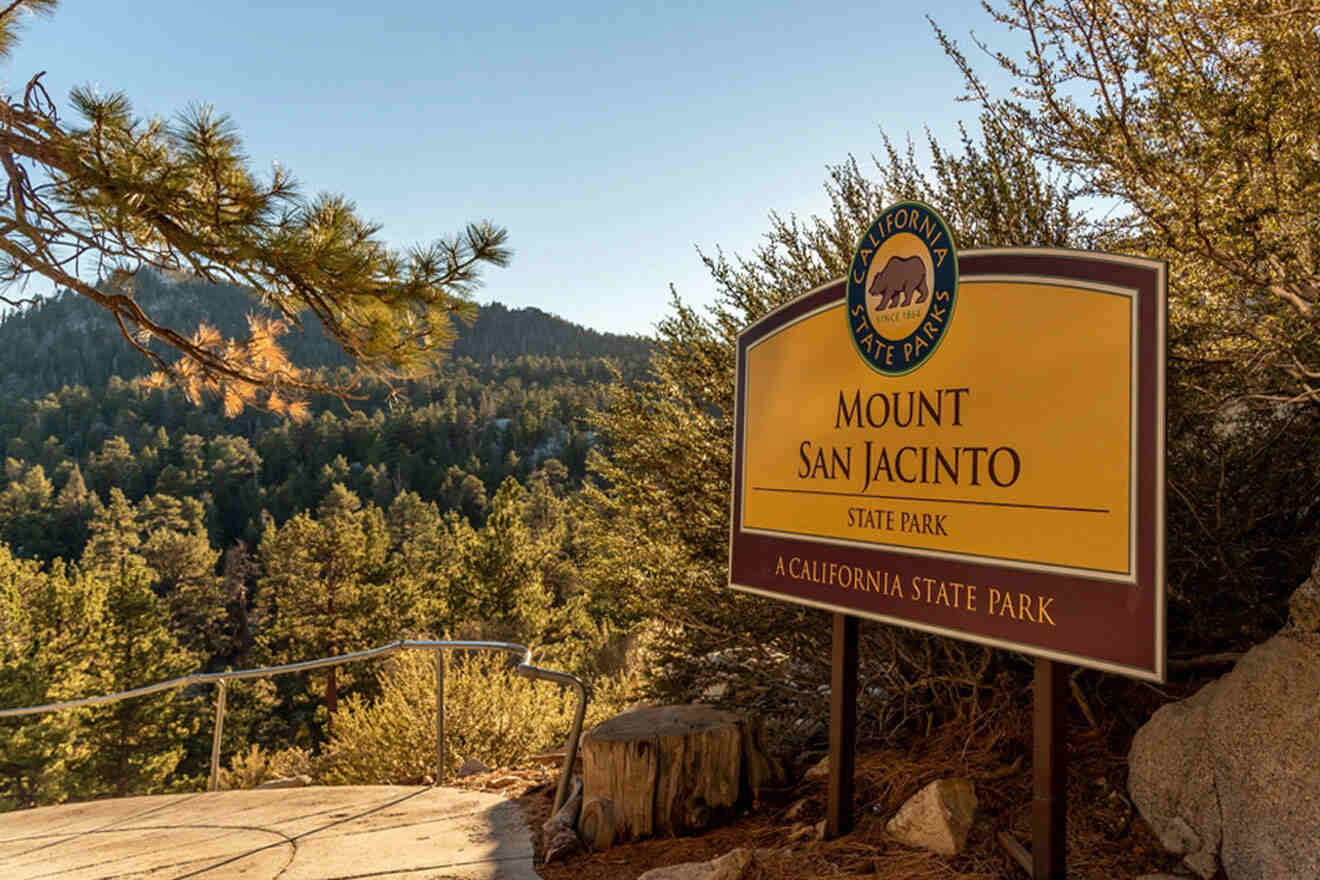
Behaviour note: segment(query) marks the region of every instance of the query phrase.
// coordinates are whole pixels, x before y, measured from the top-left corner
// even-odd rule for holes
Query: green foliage
[[[303,512],[279,528],[269,527],[261,541],[261,557],[265,574],[257,586],[268,625],[259,640],[263,657],[272,663],[294,662],[360,650],[391,638],[394,621],[378,614],[378,597],[372,588],[371,577],[382,569],[389,541],[382,513],[372,505],[364,508],[359,499],[340,484],[335,484],[313,517]],[[337,707],[338,669],[332,666],[326,674],[325,705],[332,718]]]
[[[319,781],[324,762],[306,750],[296,747],[267,752],[254,743],[248,749],[235,755],[227,767],[221,766],[217,775],[217,790],[250,789],[271,780],[303,776]]]
[[[24,22],[22,16],[6,15],[0,19],[0,58],[8,59],[18,41],[18,33]],[[22,4],[14,4],[22,7],[22,11],[30,15],[52,15],[59,0],[23,0]]]
[[[1313,442],[1320,425],[1320,79],[1315,74],[1319,46],[1315,9],[1302,5],[1204,0],[1173,2],[1046,3],[1013,0],[986,6],[996,21],[1027,40],[1033,51],[988,51],[1009,87],[996,95],[942,30],[936,33],[993,123],[1028,154],[1066,169],[1077,195],[1100,199],[1106,214],[1094,223],[1094,239],[1108,249],[1164,259],[1169,265],[1168,473],[1169,619],[1174,651],[1213,651],[1257,641],[1283,622],[1285,598],[1308,573],[1320,542],[1320,448]]]
[[[81,579],[59,562],[45,572],[37,561],[16,559],[7,546],[0,544],[0,698],[6,706],[38,705],[46,701],[57,680],[75,687],[86,680],[88,660],[86,645],[100,633],[106,596],[103,583]],[[38,717],[0,720],[0,799],[14,807],[56,802],[69,796],[65,767],[59,756],[71,733],[68,727]]]
[[[594,647],[603,640],[603,630],[588,614],[589,595],[578,572],[579,549],[573,545],[570,504],[555,493],[550,476],[540,471],[532,477],[529,490],[512,479],[506,480],[491,502],[485,526],[477,530],[451,513],[448,519],[455,550],[449,580],[449,599],[455,636],[510,641],[526,645],[572,671],[585,670]]]
[[[1081,4],[1013,0],[986,6],[996,22],[1025,39],[1035,50],[987,53],[1009,82],[1004,94],[995,95],[943,31],[938,36],[964,73],[970,91],[1002,129],[1030,151],[1069,170],[1081,195],[1098,197],[1113,208],[1099,229],[1113,245],[1169,260],[1172,322],[1179,332],[1197,335],[1200,345],[1177,353],[1204,362],[1232,360],[1237,379],[1216,392],[1282,402],[1320,399],[1320,110],[1320,79],[1316,75],[1316,10],[1311,6],[1219,0],[1155,3],[1132,0]]]
[[[112,490],[109,503],[92,522],[92,537],[81,559],[82,572],[105,585],[99,623],[92,639],[77,648],[71,666],[81,674],[55,676],[45,697],[52,701],[127,690],[140,685],[179,677],[193,671],[198,658],[180,645],[169,627],[169,616],[153,589],[161,580],[144,555],[138,514],[119,490]],[[86,793],[108,790],[117,795],[161,791],[184,755],[184,742],[197,727],[197,706],[176,690],[153,698],[126,700],[106,706],[59,713],[45,722],[50,728],[68,730],[58,758],[69,774],[68,787]]]
[[[0,538],[8,539],[23,613],[4,625],[10,639],[2,706],[30,705],[148,682],[187,672],[303,659],[431,632],[500,635],[543,648],[543,663],[588,672],[609,630],[588,619],[572,495],[586,465],[585,409],[605,396],[595,385],[611,374],[588,348],[573,358],[534,354],[507,361],[495,346],[500,327],[517,329],[521,347],[556,346],[567,356],[602,339],[534,312],[497,309],[482,342],[491,353],[481,364],[463,360],[438,379],[414,383],[399,397],[375,387],[359,412],[313,402],[316,419],[285,425],[251,410],[230,419],[217,406],[192,408],[175,392],[149,391],[113,378],[104,388],[66,388],[37,402],[0,396],[0,447],[15,454],[0,478]],[[146,736],[135,744],[141,765],[117,776],[79,743],[81,729],[95,716],[111,727],[121,722],[107,714],[67,713],[3,725],[6,762],[0,769],[0,797],[15,807],[124,790],[160,790],[204,778],[209,757],[209,706],[214,690],[144,698],[135,712],[161,701],[162,718],[144,718]],[[299,748],[311,756],[326,736],[325,672],[230,687],[223,754],[246,756],[255,745],[263,756]],[[138,649],[137,680],[93,678],[111,584],[131,587],[122,610],[151,616],[145,635],[162,623],[174,641],[152,662]],[[7,318],[0,339],[22,344],[73,300]],[[380,691],[372,666],[339,669],[335,691],[369,699]],[[49,633],[82,590],[90,622],[64,640]],[[450,584],[467,560],[482,560],[493,582],[466,580],[457,594]],[[28,382],[17,361],[0,383]],[[328,578],[336,579],[334,616],[326,604]],[[79,568],[41,562],[57,556],[79,561]],[[12,353],[0,343],[0,362]]]
[[[49,548],[49,542],[45,539],[46,525],[52,514],[53,488],[40,465],[26,466],[11,459],[6,462],[6,471],[12,475],[8,484],[0,494],[0,519],[4,540],[19,548],[20,552],[32,555],[45,555],[41,552]]]
[[[460,328],[452,352],[455,358],[468,358],[479,363],[494,358],[515,358],[533,356],[572,359],[587,356],[608,358],[632,373],[641,365],[650,349],[650,341],[641,337],[602,332],[578,326],[534,307],[511,309],[497,302],[482,306],[471,324]]]
[[[515,480],[505,482],[492,500],[485,526],[475,531],[464,521],[451,518],[458,555],[450,582],[451,603],[457,618],[481,623],[484,637],[507,641],[519,634],[531,634],[543,632],[548,625],[552,598],[542,580],[542,555],[555,549],[535,541],[525,521],[526,493]]]
[[[86,487],[103,501],[114,486],[135,502],[152,492],[204,501],[208,530],[216,547],[258,543],[264,509],[279,522],[316,505],[334,482],[342,482],[362,498],[384,509],[395,495],[409,491],[459,511],[477,525],[484,520],[488,498],[509,475],[523,480],[552,456],[565,464],[574,483],[583,476],[589,439],[583,413],[605,399],[598,385],[611,377],[608,369],[589,347],[595,344],[632,351],[623,363],[630,376],[641,371],[647,344],[620,336],[597,340],[587,331],[537,312],[487,307],[495,317],[479,319],[472,345],[494,352],[500,323],[527,341],[543,340],[542,351],[566,350],[574,357],[535,353],[510,360],[504,355],[448,364],[441,376],[415,383],[393,396],[385,385],[365,387],[360,410],[346,412],[336,400],[312,400],[307,424],[287,424],[252,410],[230,419],[218,405],[196,409],[177,393],[155,392],[117,380],[91,389],[59,386],[87,373],[76,365],[83,356],[98,370],[92,381],[102,382],[113,368],[138,367],[132,353],[102,350],[106,340],[117,340],[112,325],[96,331],[97,308],[67,299],[0,320],[0,386],[13,389],[15,396],[0,395],[0,459],[14,457],[16,472],[0,480],[0,494],[11,486],[9,503],[31,513],[0,520],[0,536],[33,557],[80,556],[91,514]],[[57,493],[68,492],[57,513],[21,485],[37,465]],[[41,340],[67,322],[87,324],[88,334],[75,333],[66,347]],[[243,297],[233,291],[218,304],[241,323]],[[55,393],[30,401],[19,395],[54,387]],[[60,529],[47,528],[51,515],[60,517]],[[201,291],[187,300],[205,301]]]
[[[30,555],[41,558],[72,558],[80,555],[90,536],[90,523],[101,509],[100,499],[88,489],[84,481],[78,464],[66,461],[61,464],[61,470],[67,470],[67,477],[55,500],[52,515],[45,524],[48,541],[45,547],[35,551]],[[6,533],[5,539],[17,545]]]
[[[0,648],[3,652],[0,697],[7,706],[36,705],[119,691],[188,674],[196,659],[181,647],[168,628],[168,617],[152,589],[154,573],[137,554],[131,512],[119,495],[98,523],[95,546],[90,545],[81,571],[56,562],[44,572],[36,562],[17,560],[0,544]],[[184,754],[184,744],[196,729],[198,708],[188,696],[172,690],[166,694],[46,715],[6,720],[0,730],[5,746],[4,789],[11,804],[25,806],[99,794],[148,793],[163,790],[172,780]]]
[[[335,715],[333,732],[318,756],[298,747],[268,750],[254,744],[236,753],[219,775],[220,789],[250,788],[273,779],[305,775],[318,784],[431,784],[436,774],[436,702],[435,653],[413,649],[385,660],[379,697],[349,696]],[[445,761],[450,774],[467,758],[475,758],[492,767],[514,766],[535,753],[562,745],[570,730],[578,699],[573,691],[516,675],[506,654],[473,651],[464,655],[448,655],[445,680],[446,738]],[[624,709],[632,697],[631,683],[621,677],[603,679],[589,701],[584,730]]]
[[[166,789],[184,754],[186,740],[197,730],[201,709],[195,700],[175,689],[163,694],[121,701],[107,706],[61,712],[49,720],[50,727],[69,731],[57,754],[69,777],[64,783],[66,789],[83,795],[110,794],[117,796],[158,793]],[[96,634],[96,645],[83,653],[88,657],[81,681],[57,680],[47,694],[56,700],[127,690],[141,684],[171,679],[193,672],[194,658],[180,647],[168,628],[164,611],[148,584],[131,573],[108,583],[103,625]]]
[[[487,652],[469,654],[448,661],[445,681],[446,765],[451,773],[467,758],[475,758],[492,767],[511,766],[537,752],[561,745],[570,728],[577,697],[571,690],[517,676],[506,656]],[[436,770],[436,686],[434,657],[430,652],[408,651],[387,660],[380,697],[373,702],[356,696],[347,699],[336,718],[334,732],[324,748],[323,781],[330,784],[423,784],[433,782]]]
[[[448,570],[453,551],[451,534],[436,505],[422,501],[415,493],[405,492],[394,499],[387,512],[386,521],[389,537],[389,547],[378,593],[384,616],[390,620],[396,633],[409,636],[434,631],[451,619]]]
[[[230,626],[227,605],[231,598],[215,571],[221,554],[212,547],[206,528],[202,502],[191,498],[179,499],[162,494],[145,497],[138,508],[137,527],[141,536],[140,553],[156,576],[153,589],[163,597],[170,616],[171,629],[196,658],[227,656],[235,649],[235,634]]]

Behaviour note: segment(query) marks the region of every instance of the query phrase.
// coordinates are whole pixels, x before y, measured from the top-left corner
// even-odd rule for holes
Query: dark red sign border
[[[846,297],[845,279],[827,284],[783,306],[744,330],[738,337],[730,551],[730,588],[1013,650],[1049,659],[1160,682],[1165,677],[1165,444],[1166,266],[1162,262],[1082,251],[1010,249],[965,252],[959,255],[960,283],[994,275],[1107,284],[1136,291],[1137,340],[1136,413],[1136,582],[1132,585],[1078,575],[1028,570],[994,563],[931,558],[879,548],[853,546],[742,531],[743,452],[746,412],[745,370],[748,347],[792,321]],[[1049,610],[1056,627],[961,609],[954,609],[776,575],[777,562],[789,558],[897,572],[905,578],[916,576],[1055,599]]]

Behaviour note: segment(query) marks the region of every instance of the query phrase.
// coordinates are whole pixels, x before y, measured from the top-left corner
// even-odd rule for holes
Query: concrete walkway
[[[322,787],[173,795],[106,800],[0,814],[0,878],[7,880],[113,880],[126,878],[230,880],[536,880],[531,834],[516,805],[496,795],[439,788],[373,786],[369,787]]]

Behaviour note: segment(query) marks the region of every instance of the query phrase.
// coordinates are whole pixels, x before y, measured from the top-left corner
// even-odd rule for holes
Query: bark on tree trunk
[[[600,724],[582,740],[584,804],[601,798],[612,803],[613,841],[696,832],[720,824],[730,818],[738,806],[751,802],[757,790],[776,781],[780,775],[774,761],[764,754],[760,723],[734,713],[700,705],[643,708],[626,713]],[[606,845],[598,827],[592,829],[594,846]]]

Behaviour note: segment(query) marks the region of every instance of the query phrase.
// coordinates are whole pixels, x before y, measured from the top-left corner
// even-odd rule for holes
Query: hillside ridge
[[[112,315],[86,298],[67,290],[28,307],[0,315],[0,391],[8,396],[35,399],[68,386],[103,387],[113,375],[128,380],[148,373],[151,365],[125,340]],[[608,333],[584,327],[533,306],[512,307],[492,302],[479,305],[473,322],[457,322],[457,337],[450,356],[481,361],[529,356],[577,358],[600,357],[635,363],[648,359],[653,343],[646,337]],[[136,299],[158,322],[190,334],[204,319],[227,337],[246,336],[248,314],[263,311],[257,298],[240,287],[189,280],[173,280],[144,271],[137,281]],[[312,369],[352,367],[351,361],[310,315],[301,330],[296,329],[282,340],[293,362]],[[152,348],[169,355],[157,342]]]

